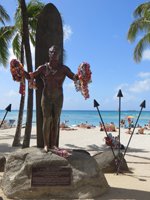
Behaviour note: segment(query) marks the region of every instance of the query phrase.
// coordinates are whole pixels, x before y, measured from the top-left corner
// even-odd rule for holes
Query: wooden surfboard
[[[60,47],[61,53],[61,57],[60,62],[63,63],[63,31],[62,20],[59,12],[55,6],[51,3],[48,3],[43,9],[39,17],[37,25],[36,36],[35,60],[35,68],[49,61],[48,52],[49,48],[53,45],[56,45]],[[37,137],[37,147],[42,147],[44,146],[42,129],[43,123],[43,119],[41,105],[41,99],[43,87],[43,84],[41,79],[40,76],[37,80],[37,85],[38,89],[36,91],[36,117]],[[59,137],[58,140],[59,142]]]

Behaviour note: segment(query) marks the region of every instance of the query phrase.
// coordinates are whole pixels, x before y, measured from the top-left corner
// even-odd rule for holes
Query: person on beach
[[[58,47],[57,46],[53,46],[49,48],[49,62],[39,66],[35,72],[30,72],[29,74],[31,79],[35,78],[40,75],[43,81],[44,85],[41,102],[42,109],[43,115],[43,129],[44,149],[47,153],[49,148],[53,148],[57,146],[57,141],[59,130],[59,124],[61,112],[63,104],[63,88],[62,88],[64,80],[65,80],[66,76],[75,82],[78,78],[78,75],[76,75],[66,66],[60,63],[59,64],[60,51]]]
[[[138,130],[138,134],[144,134],[144,128],[141,126]]]
[[[131,127],[128,127],[128,130],[124,133],[131,134],[132,134]]]

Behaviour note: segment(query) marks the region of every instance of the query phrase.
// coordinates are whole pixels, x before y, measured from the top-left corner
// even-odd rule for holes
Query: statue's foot
[[[61,150],[56,146],[54,146],[50,149]]]
[[[44,152],[48,153],[46,152],[50,151],[48,150],[48,146],[45,146],[44,148]]]
[[[50,149],[51,151],[52,152],[62,157],[66,158],[70,156],[71,154],[72,156],[72,153],[65,149],[60,148],[56,146],[52,146],[54,147]]]

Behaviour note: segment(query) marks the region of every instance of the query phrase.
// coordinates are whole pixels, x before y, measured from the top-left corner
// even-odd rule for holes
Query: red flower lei
[[[16,59],[12,59],[10,62],[10,70],[14,81],[20,82],[20,86],[19,93],[24,96],[25,94],[25,72],[22,64]],[[32,77],[28,80],[29,82],[29,88],[32,89],[37,89],[36,86],[36,84],[33,78]]]
[[[84,62],[80,64],[78,68],[78,77],[79,81],[78,79],[75,83],[76,90],[81,92],[81,93],[84,97],[85,99],[89,98],[89,94],[88,85],[91,81],[91,75],[92,73],[90,69],[90,65],[88,63]]]
[[[14,81],[20,82],[20,86],[19,93],[23,95],[25,95],[25,78],[23,66],[17,59],[12,59],[10,63],[10,70]]]

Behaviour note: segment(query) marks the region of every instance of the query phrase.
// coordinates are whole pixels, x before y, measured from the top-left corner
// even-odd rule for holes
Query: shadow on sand
[[[101,198],[97,198],[94,200],[128,200],[126,199],[131,200],[142,200],[140,199],[149,200],[150,198],[150,192],[136,190],[132,190],[128,189],[120,188],[111,187],[108,192],[109,193],[105,193]]]

